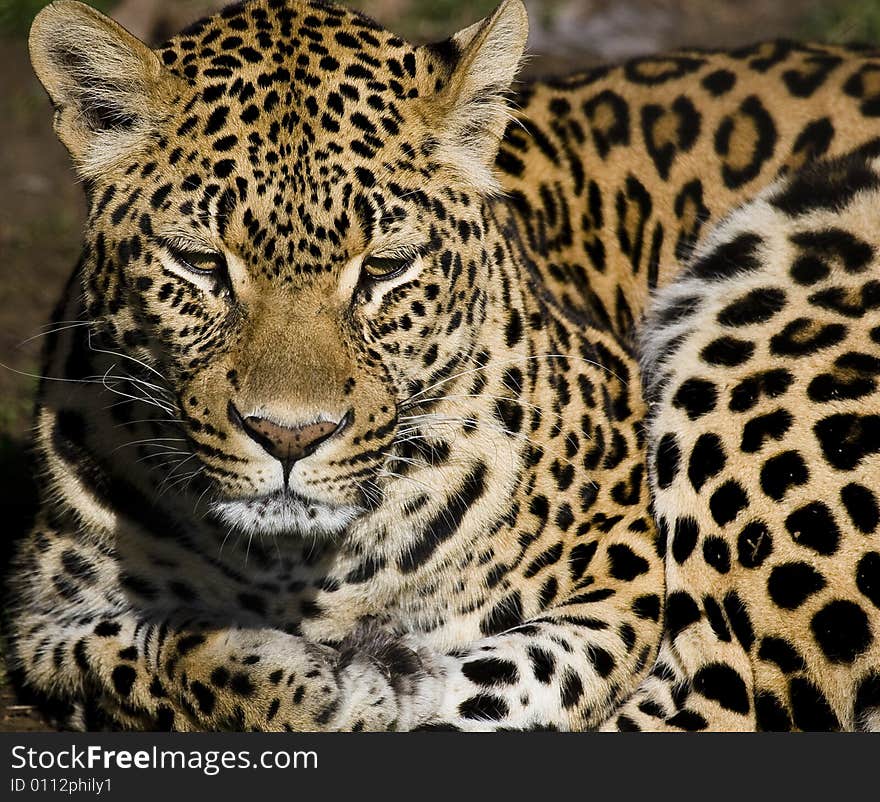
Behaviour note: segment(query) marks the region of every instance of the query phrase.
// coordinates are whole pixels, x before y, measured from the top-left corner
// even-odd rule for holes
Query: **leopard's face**
[[[353,14],[328,7],[292,4],[287,26],[284,14],[267,15],[261,2],[200,23],[159,50],[156,68],[162,92],[147,135],[91,177],[90,210],[83,278],[87,306],[111,349],[150,367],[144,378],[166,387],[191,450],[211,488],[214,512],[226,523],[253,532],[335,532],[371,507],[381,492],[383,467],[396,440],[406,436],[399,405],[437,380],[439,369],[473,350],[474,335],[486,313],[487,222],[483,190],[437,155],[443,134],[428,107],[438,103],[453,72],[456,48],[415,48]],[[136,130],[138,121],[115,121],[118,129]]]

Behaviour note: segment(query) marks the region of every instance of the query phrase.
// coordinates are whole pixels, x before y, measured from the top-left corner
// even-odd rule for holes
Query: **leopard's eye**
[[[416,257],[412,254],[396,256],[371,256],[364,259],[362,265],[362,272],[368,278],[376,280],[389,280],[402,274],[412,266]]]
[[[188,271],[201,276],[209,276],[220,277],[227,269],[226,260],[222,253],[186,249],[166,243],[165,246],[175,262]]]

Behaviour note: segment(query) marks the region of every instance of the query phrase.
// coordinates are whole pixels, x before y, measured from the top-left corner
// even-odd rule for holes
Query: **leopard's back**
[[[767,42],[735,51],[689,50],[637,59],[615,67],[599,67],[575,76],[526,84],[517,100],[521,122],[509,125],[497,162],[526,242],[545,283],[566,303],[627,338],[643,315],[652,290],[671,281],[687,261],[694,247],[728,211],[778,178],[818,158],[836,156],[860,147],[871,153],[880,151],[880,53],[864,48],[782,41]]]

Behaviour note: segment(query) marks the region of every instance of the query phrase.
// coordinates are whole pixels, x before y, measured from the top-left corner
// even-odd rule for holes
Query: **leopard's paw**
[[[441,656],[433,654],[370,619],[359,627],[340,645],[340,682],[347,690],[346,697],[353,701],[358,698],[374,709],[384,707],[386,720],[393,709],[393,719],[388,721],[387,728],[401,731],[413,729],[431,720],[439,708],[444,673]]]

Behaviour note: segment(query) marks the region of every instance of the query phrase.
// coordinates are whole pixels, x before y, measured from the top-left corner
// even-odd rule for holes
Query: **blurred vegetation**
[[[0,35],[7,37],[22,37],[26,35],[32,19],[41,8],[48,4],[49,0],[0,0]],[[105,12],[114,6],[113,0],[88,0],[88,4]]]
[[[853,42],[876,43],[880,42],[880,0],[840,0],[835,3],[820,2],[805,23],[804,30],[805,36],[825,41],[846,43]]]
[[[399,6],[395,21],[396,30],[408,37],[421,40],[433,40],[443,38],[449,35],[450,31],[455,31],[487,15],[498,5],[499,0],[417,0],[411,1],[403,0],[395,5]],[[372,16],[376,15],[376,0],[343,0],[343,3]]]

